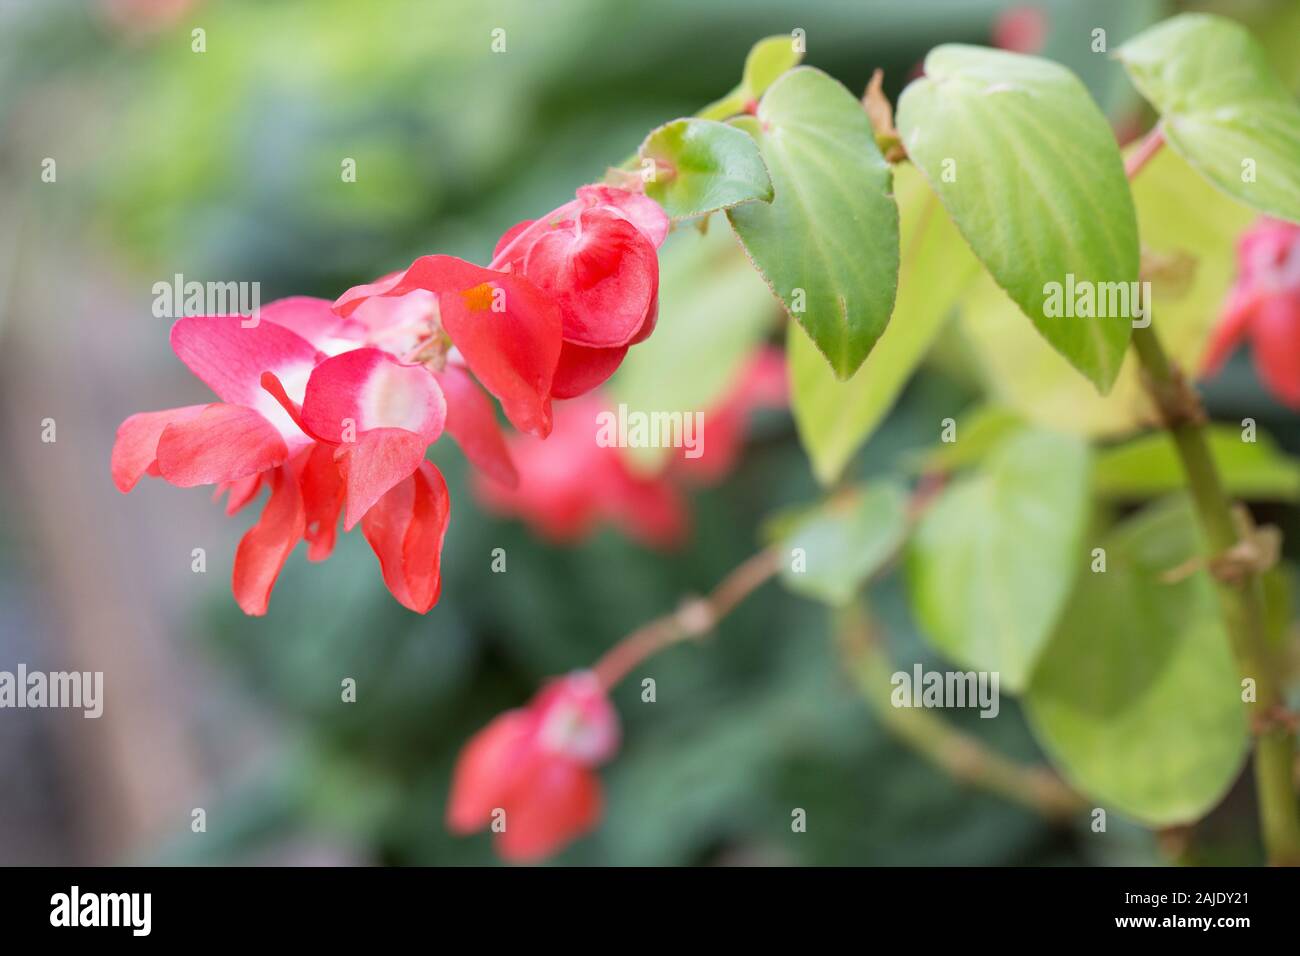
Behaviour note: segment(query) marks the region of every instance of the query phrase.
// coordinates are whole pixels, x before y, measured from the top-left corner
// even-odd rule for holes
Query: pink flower
[[[347,292],[335,303],[300,296],[268,304],[254,324],[239,316],[181,318],[172,329],[173,350],[222,401],[131,416],[119,429],[112,459],[113,480],[126,493],[147,473],[184,487],[214,483],[233,514],[266,487],[271,491],[260,521],[241,540],[234,562],[233,591],[245,613],[262,615],[285,559],[300,540],[307,540],[309,560],[323,560],[331,553],[341,515],[345,532],[359,525],[379,559],[385,584],[403,605],[422,614],[436,604],[440,589],[440,554],[450,512],[446,484],[424,455],[446,429],[474,464],[507,490],[519,480],[485,387],[517,428],[544,439],[552,430],[552,397],[575,394],[594,386],[616,368],[631,343],[647,336],[653,326],[658,280],[656,249],[668,229],[668,219],[654,201],[625,190],[590,185],[578,190],[578,199],[537,222],[511,230],[490,269],[447,256],[422,256],[407,269]]]
[[[506,487],[483,476],[475,477],[474,490],[482,505],[500,514],[519,517],[548,539],[563,543],[579,542],[604,522],[619,528],[630,537],[654,548],[671,548],[683,544],[689,522],[682,481],[709,485],[723,479],[736,465],[750,416],[760,408],[782,408],[789,402],[786,365],[782,351],[765,346],[746,362],[729,391],[715,406],[704,413],[699,457],[687,457],[685,449],[677,450],[658,473],[641,474],[629,467],[623,449],[599,443],[600,416],[611,408],[608,399],[598,392],[556,406],[554,431],[545,443],[517,435],[508,440],[511,456],[519,464],[520,480],[515,487]]]
[[[610,186],[588,185],[577,190],[577,198],[537,220],[520,222],[499,240],[490,267],[520,273],[554,296],[562,313],[563,344],[552,387],[554,398],[570,398],[586,393],[606,380],[621,362],[628,348],[652,334],[657,314],[658,290],[657,250],[668,233],[669,219],[657,203],[640,194]]]
[[[297,542],[307,540],[309,560],[324,560],[332,551],[340,513],[347,531],[359,523],[380,560],[386,583],[402,604],[423,614],[437,601],[440,551],[449,511],[445,482],[432,464],[424,461],[426,447],[441,434],[447,417],[446,401],[436,378],[424,367],[404,364],[390,354],[364,344],[364,329],[339,318],[327,301],[300,297],[267,304],[254,326],[240,316],[184,317],[174,324],[171,337],[174,352],[222,401],[130,416],[119,428],[110,466],[116,485],[126,493],[147,473],[182,487],[211,484],[227,496],[227,512],[233,514],[251,501],[265,485],[271,492],[261,517],[238,544],[231,585],[240,607],[250,615],[264,614],[277,576]],[[347,349],[331,358],[323,349]]]
[[[607,761],[618,748],[620,732],[617,715],[594,674],[580,670],[546,684],[526,707],[501,714],[475,735],[463,749],[456,764],[446,817],[449,830],[464,835],[489,827],[497,834],[495,846],[502,859],[518,863],[543,859],[596,826],[602,811],[601,786],[593,768]]]
[[[1229,354],[1248,337],[1251,341],[1256,369],[1265,386],[1281,401],[1293,409],[1300,409],[1300,225],[1261,217],[1238,241],[1238,276],[1225,304],[1219,324],[1212,334],[1202,365],[1203,374],[1212,375],[1219,370]]]
[[[509,440],[510,453],[519,466],[520,480],[515,488],[507,488],[494,481],[477,478],[473,486],[481,503],[497,513],[521,517],[547,538],[568,544],[586,537],[602,522],[612,523],[632,537],[654,547],[671,547],[681,543],[687,526],[686,506],[677,488],[660,476],[639,476],[629,469],[619,448],[597,443],[598,417],[608,407],[603,397],[596,393],[557,405],[554,430],[546,442],[516,435]]]
[[[744,443],[746,428],[753,413],[762,409],[778,409],[787,407],[789,400],[788,372],[784,354],[779,348],[765,346],[748,359],[727,394],[711,409],[705,413],[703,454],[695,458],[681,454],[673,460],[673,471],[699,484],[714,484],[724,479],[735,467]]]

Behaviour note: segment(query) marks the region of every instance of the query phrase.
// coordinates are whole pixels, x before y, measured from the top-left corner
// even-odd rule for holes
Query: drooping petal
[[[446,816],[447,827],[454,833],[469,834],[489,824],[495,809],[504,809],[514,785],[515,779],[533,745],[532,737],[535,720],[525,709],[515,709],[499,715],[471,739],[462,750],[454,769]]]
[[[593,829],[599,820],[603,806],[600,782],[592,771],[577,761],[561,758],[531,760],[524,776],[517,780],[507,811],[506,828],[498,835],[496,846],[503,859],[513,862],[533,862],[549,856],[577,837]]]
[[[232,588],[237,602],[244,613],[255,617],[266,614],[271,591],[289,554],[303,535],[306,519],[298,483],[286,467],[275,469],[270,475],[271,494],[259,520],[242,538],[237,548],[233,565]]]
[[[156,452],[159,439],[165,428],[173,422],[193,418],[202,412],[208,405],[193,405],[154,412],[138,413],[127,418],[118,428],[110,465],[113,480],[118,489],[124,493],[129,492],[156,461]]]
[[[518,483],[518,475],[511,459],[491,402],[464,368],[455,363],[449,363],[437,377],[445,395],[447,407],[446,428],[472,463],[495,480],[513,489]]]
[[[577,191],[577,197],[582,204],[589,207],[598,206],[612,207],[636,226],[639,231],[649,239],[656,248],[662,245],[670,228],[670,219],[658,203],[642,194],[604,184],[593,184],[581,187]]]
[[[345,484],[338,464],[335,460],[333,446],[318,443],[313,446],[302,467],[300,485],[304,502],[305,518],[304,536],[308,543],[308,560],[316,562],[325,560],[332,552],[336,539],[338,522],[345,498]]]
[[[241,405],[215,403],[205,407],[199,414],[169,423],[162,431],[157,446],[157,462],[161,476],[170,483],[184,487],[232,481],[278,466],[288,458],[290,452],[279,431],[255,410]]]
[[[403,429],[383,428],[360,432],[356,441],[339,445],[335,455],[345,482],[345,504],[344,529],[349,532],[382,496],[416,471],[424,459],[427,443],[420,435]]]
[[[563,319],[563,336],[566,341],[591,347],[608,348],[629,344],[642,327],[658,286],[658,262],[654,245],[628,220],[614,210],[598,207],[582,210],[574,230],[555,229],[544,234],[532,246],[524,263],[524,274],[558,302]]]
[[[322,356],[312,344],[293,331],[271,322],[244,327],[245,319],[240,316],[191,316],[179,319],[171,329],[171,344],[178,357],[225,402],[257,408],[259,402],[266,398],[260,385],[262,372],[273,371],[283,380],[295,378],[294,373],[304,368],[309,371]]]
[[[402,605],[417,613],[426,613],[437,602],[440,592],[440,558],[449,516],[449,498],[444,479],[432,463],[425,461],[415,473],[390,490],[367,511],[362,521],[363,533],[379,559],[384,580],[390,591]]]
[[[310,433],[332,443],[344,442],[348,434],[377,429],[400,429],[414,433],[424,439],[426,445],[434,441],[442,431],[446,415],[446,406],[441,389],[432,374],[425,367],[403,364],[386,352],[372,347],[349,351],[325,360],[316,367],[308,381],[302,406],[302,421]]]
[[[256,473],[234,481],[221,483],[217,488],[214,494],[214,500],[219,499],[222,494],[228,494],[225,512],[228,516],[234,515],[254,499],[261,487],[264,477],[264,473]]]
[[[558,399],[567,399],[581,396],[602,384],[618,369],[627,353],[628,346],[612,348],[593,348],[574,344],[566,341],[562,347],[552,386],[552,396]]]

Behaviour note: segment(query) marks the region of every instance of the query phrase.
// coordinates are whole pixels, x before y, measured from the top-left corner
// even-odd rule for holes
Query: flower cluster
[[[447,431],[472,463],[497,481],[511,486],[519,478],[487,391],[516,428],[543,439],[552,431],[552,400],[576,397],[598,386],[618,367],[629,347],[651,334],[658,309],[658,248],[667,234],[669,219],[655,202],[636,192],[605,186],[585,186],[574,199],[539,220],[522,222],[504,234],[487,269],[450,256],[423,256],[405,270],[348,291],[335,302],[300,297],[271,302],[254,321],[240,316],[198,316],[179,319],[170,333],[173,350],[220,401],[130,416],[119,428],[111,465],[114,482],[126,493],[147,473],[179,486],[214,485],[232,514],[269,488],[263,514],[237,546],[232,591],[246,614],[264,614],[278,573],[297,543],[306,540],[309,560],[324,560],[332,551],[341,515],[345,532],[359,524],[379,560],[384,581],[399,603],[426,613],[439,598],[441,550],[450,512],[446,483],[425,456],[429,445]]]
[[[1255,365],[1262,382],[1279,400],[1294,409],[1300,409],[1300,225],[1264,217],[1242,235],[1237,248],[1238,276],[1225,304],[1220,321],[1211,338],[1203,363],[1203,373],[1212,375],[1221,367],[1230,353],[1247,338],[1251,340]]]

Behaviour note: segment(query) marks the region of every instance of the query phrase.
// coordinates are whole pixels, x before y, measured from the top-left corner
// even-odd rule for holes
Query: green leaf
[[[1161,826],[1196,821],[1219,801],[1239,772],[1247,747],[1246,712],[1213,587],[1203,571],[1174,584],[1162,579],[1165,572],[1182,564],[1197,550],[1196,519],[1184,499],[1148,509],[1115,530],[1105,542],[1106,572],[1084,574],[1024,698],[1032,728],[1053,760],[1078,790],[1147,825]]]
[[[938,443],[924,455],[922,469],[929,471],[952,472],[979,463],[1010,436],[1026,426],[1023,418],[1010,409],[994,404],[983,404],[955,419],[956,428],[955,441]]]
[[[862,363],[887,325],[896,293],[899,258],[898,212],[891,193],[891,173],[875,142],[870,124],[858,101],[835,80],[815,69],[802,67],[786,73],[764,94],[756,119],[747,117],[734,121],[757,138],[777,196],[771,204],[751,203],[727,210],[728,218],[750,257],[792,317],[803,327],[840,379],[847,379]]]
[[[1017,433],[997,448],[977,472],[952,484],[929,509],[911,540],[906,564],[912,604],[922,630],[937,648],[964,667],[1000,672],[1003,686],[1015,692],[1024,686],[1057,620],[1078,571],[1087,561],[1081,546],[1088,510],[1088,448],[1081,440],[1039,429]]]
[[[1115,381],[1130,335],[1134,304],[1109,303],[1105,318],[1066,317],[1063,300],[1070,284],[1087,283],[1099,303],[1115,283],[1137,283],[1139,258],[1136,217],[1123,166],[1110,126],[1079,80],[1063,66],[1038,58],[968,46],[944,44],[926,57],[926,76],[911,83],[899,100],[897,124],[909,157],[922,169],[979,259],[1054,348],[1105,393]]]
[[[652,131],[639,149],[639,157],[655,161],[655,177],[645,185],[646,194],[661,204],[672,219],[678,220],[702,215],[752,200],[771,201],[773,196],[772,184],[753,138],[734,126],[708,120],[687,118],[673,121]]]
[[[790,370],[792,410],[800,437],[819,482],[832,484],[860,446],[874,433],[934,341],[962,291],[978,272],[978,264],[920,174],[906,163],[895,170],[895,192],[901,220],[901,257],[897,298],[890,323],[865,362],[847,382],[840,382],[801,327],[791,322],[788,328],[787,355]]]
[[[1133,184],[1143,246],[1150,254],[1172,261],[1189,258],[1194,262],[1190,284],[1169,283],[1153,276],[1154,326],[1167,353],[1184,368],[1198,368],[1207,336],[1235,275],[1235,238],[1255,218],[1252,212],[1211,185],[1172,150],[1162,150]],[[982,277],[962,302],[959,340],[951,344],[958,360],[969,363],[973,354],[993,397],[1033,422],[1093,436],[1123,436],[1150,422],[1156,413],[1149,401],[1136,362],[1128,358],[1112,391],[1104,397],[1071,371],[1070,365],[1024,322],[1019,310],[990,278]]]
[[[1233,426],[1213,426],[1209,433],[1210,448],[1227,491],[1235,497],[1293,502],[1300,499],[1300,461],[1283,453],[1268,435],[1257,434],[1254,442],[1243,441],[1241,428]],[[1165,432],[1158,432],[1103,451],[1097,457],[1093,479],[1094,491],[1103,496],[1124,499],[1159,497],[1182,489],[1186,486],[1186,477],[1172,439]]]
[[[775,81],[802,61],[803,53],[797,49],[793,37],[787,34],[764,38],[754,45],[747,56],[743,71],[742,88],[754,101],[760,98]]]
[[[796,50],[792,35],[784,34],[765,38],[757,42],[748,53],[744,67],[742,81],[731,93],[701,110],[697,115],[702,119],[721,120],[743,113],[751,102],[756,102],[779,76],[801,63],[803,52]]]
[[[1300,222],[1300,105],[1273,71],[1262,47],[1244,27],[1224,18],[1203,14],[1182,14],[1149,29],[1123,45],[1117,53],[1137,88],[1160,112],[1165,140],[1212,183],[1233,197],[1269,215]]]
[[[861,586],[895,554],[906,537],[908,496],[901,484],[882,482],[832,498],[796,524],[783,542],[784,554],[781,575],[783,583],[792,591],[838,607],[852,600]]]
[[[706,235],[692,229],[674,231],[661,252],[659,320],[654,334],[630,352],[608,386],[614,401],[637,411],[710,411],[722,398],[738,377],[745,361],[761,343],[779,315],[771,294],[725,229],[710,230]],[[655,472],[672,450],[663,448],[630,448],[625,450],[632,465],[642,472]]]

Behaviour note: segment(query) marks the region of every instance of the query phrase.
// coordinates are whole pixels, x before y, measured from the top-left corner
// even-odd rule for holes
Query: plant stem
[[[888,729],[917,752],[957,780],[982,789],[1026,807],[1053,821],[1065,821],[1085,807],[1081,798],[1046,767],[1023,765],[989,748],[976,738],[954,728],[951,724],[931,711],[894,707],[890,699],[891,667],[873,621],[856,603],[840,614],[836,633],[843,656],[864,697]]]
[[[1240,581],[1215,580],[1230,642],[1242,676],[1255,680],[1257,709],[1264,719],[1256,721],[1258,738],[1253,766],[1264,846],[1272,865],[1300,865],[1300,815],[1291,778],[1295,740],[1285,722],[1274,718],[1283,708],[1282,692],[1276,677],[1282,670],[1268,642],[1262,581],[1257,573],[1246,572]],[[1231,551],[1241,540],[1231,501],[1225,490],[1206,438],[1203,411],[1198,397],[1169,360],[1152,326],[1133,329],[1133,345],[1142,367],[1148,388],[1174,441],[1185,472],[1198,517],[1213,556]]]
[[[713,630],[717,623],[754,591],[773,577],[779,569],[779,554],[774,548],[755,554],[731,571],[707,597],[687,599],[675,612],[653,620],[629,634],[603,655],[591,668],[607,691],[615,686],[638,664],[667,647],[684,640],[701,638]]]
[[[1296,749],[1294,734],[1279,714],[1285,714],[1282,689],[1277,679],[1283,664],[1268,643],[1263,587],[1258,572],[1247,570],[1237,581],[1214,577],[1230,643],[1242,676],[1255,680],[1257,717],[1253,723],[1258,737],[1254,761],[1254,774],[1264,848],[1271,865],[1300,865],[1300,814],[1291,773]],[[1201,525],[1213,556],[1225,554],[1241,543],[1241,531],[1208,444],[1204,426],[1206,417],[1198,395],[1171,363],[1152,325],[1133,329],[1132,344],[1141,365],[1148,390],[1176,446]],[[1164,144],[1162,129],[1158,124],[1126,162],[1126,174],[1131,181]]]
[[[1164,138],[1161,126],[1157,124],[1136,149],[1125,161],[1125,170],[1127,178],[1132,180],[1142,169],[1160,150],[1164,144]]]

